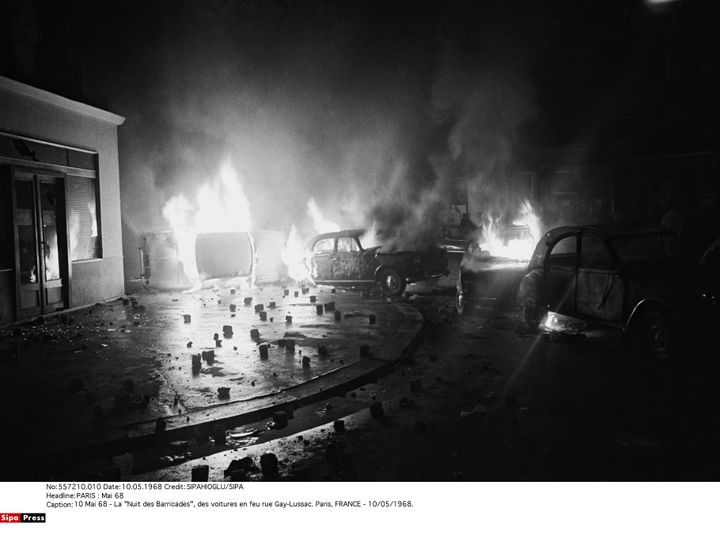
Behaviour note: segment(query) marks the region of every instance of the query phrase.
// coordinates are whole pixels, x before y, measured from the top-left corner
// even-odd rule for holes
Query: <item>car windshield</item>
[[[652,260],[671,259],[673,250],[672,243],[673,238],[669,235],[656,234],[656,235],[633,236],[616,238],[611,241],[614,248],[620,260],[624,263],[638,262]]]

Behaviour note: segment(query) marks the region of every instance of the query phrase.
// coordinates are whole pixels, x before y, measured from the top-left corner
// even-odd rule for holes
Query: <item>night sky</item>
[[[501,195],[505,175],[536,162],[546,149],[572,143],[628,143],[637,152],[677,152],[716,147],[720,84],[719,3],[688,0],[656,3],[644,0],[439,2],[326,0],[313,2],[244,0],[74,1],[36,1],[39,30],[37,85],[126,116],[127,122],[119,129],[125,230],[138,233],[164,227],[159,211],[167,198],[180,192],[192,197],[197,186],[216,174],[223,159],[233,160],[251,203],[255,227],[287,231],[291,223],[308,227],[304,203],[312,195],[329,217],[348,227],[372,221],[423,220],[435,204],[459,183]]]

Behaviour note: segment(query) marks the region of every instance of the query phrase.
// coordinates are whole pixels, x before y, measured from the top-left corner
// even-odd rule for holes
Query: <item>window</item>
[[[354,237],[339,237],[337,245],[337,252],[358,252],[359,248],[356,241]]]
[[[322,239],[315,243],[313,250],[313,253],[318,254],[326,254],[333,253],[334,249],[334,245],[335,239],[331,238]]]
[[[61,166],[95,171],[97,163],[97,153],[72,147],[66,147],[15,135],[8,134],[0,132],[0,156],[18,160],[51,164]]]
[[[67,215],[71,256],[72,261],[86,260],[100,258],[102,255],[100,235],[99,214],[96,189],[96,180],[91,178],[74,176],[67,176],[66,197],[68,211]]]
[[[583,235],[581,245],[581,267],[587,269],[600,269],[605,270],[612,269],[614,265],[609,251],[603,240],[593,235]]]
[[[96,152],[80,148],[60,145],[0,131],[0,162],[32,167],[41,164],[51,164],[53,171],[66,174],[66,194],[68,237],[72,261],[90,260],[102,257],[99,200],[97,185],[97,168],[98,156]],[[3,260],[6,255],[0,250],[0,265],[7,264]]]
[[[552,249],[548,257],[548,264],[555,267],[574,267],[576,262],[576,249],[577,241],[575,235],[565,237],[559,240]]]

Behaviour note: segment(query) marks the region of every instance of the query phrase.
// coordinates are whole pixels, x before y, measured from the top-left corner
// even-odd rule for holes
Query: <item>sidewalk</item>
[[[423,319],[410,305],[363,297],[360,293],[314,288],[306,291],[268,287],[249,291],[216,290],[194,293],[147,293],[0,331],[0,408],[4,423],[0,438],[8,455],[2,480],[53,478],[52,464],[64,465],[76,459],[101,455],[110,456],[164,442],[217,435],[232,427],[269,417],[280,409],[290,413],[300,406],[338,394],[372,378],[375,373],[405,354],[416,342]],[[200,363],[193,370],[193,355]]]

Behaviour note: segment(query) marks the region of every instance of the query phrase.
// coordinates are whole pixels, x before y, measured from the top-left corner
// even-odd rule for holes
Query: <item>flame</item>
[[[308,213],[313,221],[316,232],[320,234],[332,232],[336,232],[341,230],[339,225],[328,219],[322,214],[314,199],[311,198],[308,202],[307,207]]]
[[[381,242],[378,235],[377,222],[374,220],[371,226],[360,238],[360,242],[363,248],[366,249],[381,245]]]
[[[282,261],[287,266],[288,276],[297,282],[307,282],[314,283],[307,261],[309,260],[310,253],[306,251],[304,243],[301,239],[296,227],[293,225],[290,231],[284,248],[281,254]],[[316,233],[320,234],[340,231],[341,229],[339,225],[324,216],[313,198],[307,201],[307,212],[312,221]]]
[[[171,227],[178,247],[178,257],[183,267],[183,271],[195,288],[199,288],[201,277],[198,273],[195,255],[195,243],[198,234],[216,232],[249,232],[251,227],[250,206],[241,182],[231,162],[227,160],[221,164],[218,175],[213,181],[202,184],[196,194],[196,200],[194,204],[181,194],[171,197],[164,205],[162,215]]]
[[[529,260],[541,235],[541,223],[531,204],[528,200],[524,200],[520,207],[518,217],[511,223],[518,228],[520,236],[514,237],[507,237],[508,229],[501,224],[500,219],[489,216],[487,222],[482,225],[482,241],[479,245],[482,250],[488,252],[490,256],[523,261]]]
[[[530,201],[525,198],[521,205],[519,218],[512,223],[515,225],[526,225],[528,228],[533,241],[533,248],[542,235],[542,227],[540,217],[535,212]]]
[[[306,261],[308,254],[299,235],[295,226],[293,225],[288,236],[285,247],[281,254],[281,258],[288,270],[288,276],[298,282],[308,281],[314,283],[307,265]]]

